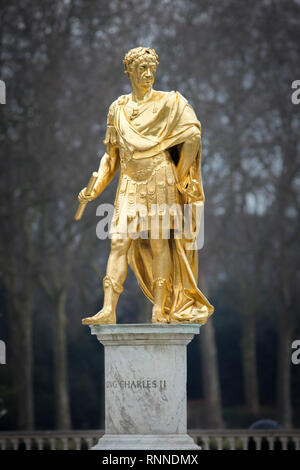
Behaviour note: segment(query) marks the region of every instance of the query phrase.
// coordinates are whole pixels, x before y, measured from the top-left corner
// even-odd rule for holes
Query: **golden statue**
[[[204,198],[201,176],[201,126],[192,108],[179,92],[167,92],[157,91],[152,88],[158,63],[158,57],[154,49],[138,47],[127,52],[124,60],[125,72],[131,81],[132,93],[119,97],[109,108],[105,141],[106,151],[100,162],[98,176],[94,174],[88,186],[80,192],[78,198],[82,209],[86,203],[98,197],[114,177],[120,165],[120,177],[114,205],[114,212],[110,227],[111,249],[103,282],[104,292],[104,306],[96,315],[83,319],[82,324],[116,324],[116,306],[126,278],[128,263],[132,269],[143,292],[153,304],[152,323],[179,323],[183,322],[204,324],[215,309],[197,287],[198,275],[198,258],[196,249],[188,249],[188,244],[195,240],[195,235],[178,236],[184,205],[189,204],[193,207],[203,208]],[[163,220],[166,206],[169,209],[169,237],[164,236]],[[152,224],[155,216],[158,224]]]

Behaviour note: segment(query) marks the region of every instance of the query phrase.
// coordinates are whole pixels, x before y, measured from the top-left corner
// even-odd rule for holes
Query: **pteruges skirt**
[[[177,171],[169,151],[164,151],[154,156],[135,159],[131,158],[126,160],[121,159],[121,172],[116,196],[114,204],[114,211],[109,233],[110,235],[117,234],[134,238],[151,236],[159,239],[164,232],[163,238],[168,238],[168,229],[181,230],[182,226],[182,197],[176,185],[178,182]]]

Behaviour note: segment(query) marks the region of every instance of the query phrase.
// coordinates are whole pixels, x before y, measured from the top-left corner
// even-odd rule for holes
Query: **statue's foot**
[[[161,311],[161,309],[154,306],[152,310],[152,323],[169,323],[169,315]]]
[[[91,317],[87,317],[82,319],[82,324],[85,325],[89,325],[110,324],[116,324],[116,312],[108,309],[107,309],[102,308],[98,313]]]

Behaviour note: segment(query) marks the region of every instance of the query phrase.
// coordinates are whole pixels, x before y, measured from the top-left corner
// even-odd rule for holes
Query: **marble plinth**
[[[193,339],[194,335],[199,333],[200,325],[194,324],[122,324],[120,325],[103,325],[91,326],[91,333],[96,335],[99,341],[104,345],[105,355],[105,434],[93,448],[97,450],[105,449],[200,449],[187,434],[186,397],[187,369],[186,364],[186,346]]]

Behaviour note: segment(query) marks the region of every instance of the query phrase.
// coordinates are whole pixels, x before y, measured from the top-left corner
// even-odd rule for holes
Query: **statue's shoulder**
[[[177,101],[181,101],[185,103],[187,103],[187,101],[182,94],[178,91],[173,90],[171,91],[155,91],[156,98],[159,100],[164,100],[167,102],[173,103]]]
[[[174,97],[176,93],[175,91],[167,91],[153,90],[153,95],[152,93],[153,98],[160,99],[172,99],[173,95]]]
[[[113,101],[109,108],[109,111],[115,111],[117,107],[117,106],[126,104],[128,101],[130,96],[128,93],[127,95],[123,95],[119,96],[116,100]]]
[[[181,101],[186,104],[187,102],[188,104],[188,100],[178,91],[173,92],[175,93],[178,100]]]
[[[118,106],[126,104],[128,102],[130,94],[126,95],[122,95],[112,102],[112,103],[109,107],[107,120],[109,124],[112,124],[114,122],[114,118],[116,110]]]

